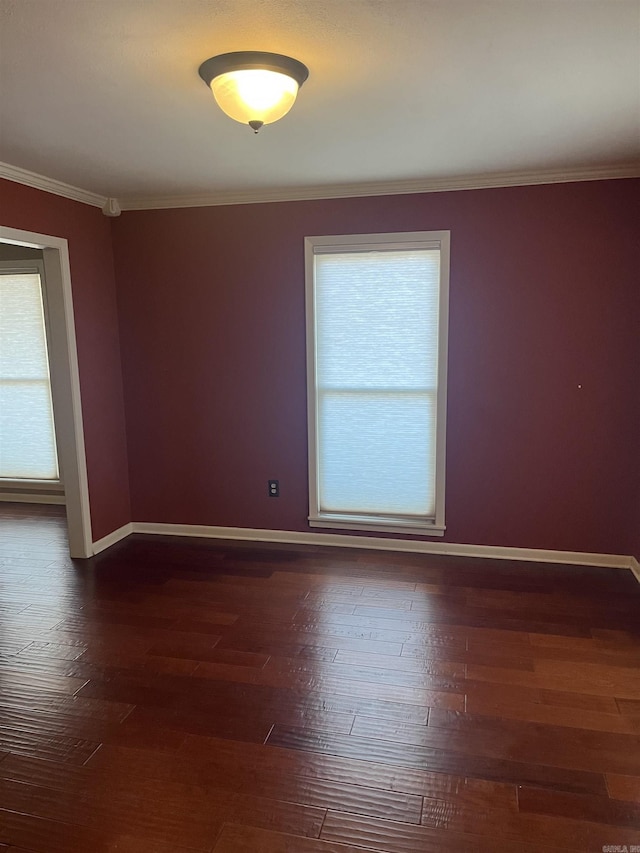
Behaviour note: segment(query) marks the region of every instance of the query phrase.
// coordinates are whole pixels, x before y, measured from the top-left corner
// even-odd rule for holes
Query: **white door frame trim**
[[[89,496],[76,340],[68,245],[67,239],[38,233],[0,226],[0,241],[43,250],[45,277],[44,285],[49,313],[50,335],[49,346],[51,381],[54,415],[60,465],[64,475],[70,555],[79,558],[87,558],[93,555]]]

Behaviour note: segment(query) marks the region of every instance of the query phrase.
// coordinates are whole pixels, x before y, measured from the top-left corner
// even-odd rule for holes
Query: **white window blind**
[[[26,269],[0,269],[0,478],[57,480],[59,476],[55,440],[40,270],[36,268]]]
[[[448,266],[448,250],[443,258],[444,233],[439,232],[433,240],[434,234],[384,235],[341,239],[354,241],[345,245],[323,243],[337,238],[308,238],[310,283],[309,306],[310,368],[310,524],[314,525],[383,530],[390,526],[440,534],[444,531],[444,406],[446,290],[443,286],[443,265]]]

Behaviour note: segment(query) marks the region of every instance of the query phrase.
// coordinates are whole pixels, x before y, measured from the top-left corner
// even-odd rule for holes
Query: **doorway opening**
[[[62,238],[0,226],[0,244],[4,244],[3,255],[21,255],[36,268],[40,264],[44,304],[47,316],[47,341],[53,423],[51,427],[55,432],[57,452],[55,464],[63,474],[61,479],[53,470],[53,461],[49,458],[48,478],[50,488],[46,487],[46,478],[38,477],[37,490],[43,489],[49,496],[47,503],[65,503],[70,555],[77,558],[87,558],[93,554],[89,500],[74,319],[68,249],[67,241]]]
[[[64,489],[57,451],[51,392],[48,347],[50,337],[42,250],[0,243],[0,500],[39,503],[64,503]]]

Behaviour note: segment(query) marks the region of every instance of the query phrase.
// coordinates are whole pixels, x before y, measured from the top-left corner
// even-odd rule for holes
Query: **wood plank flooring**
[[[61,508],[0,504],[0,853],[240,853],[358,853],[554,853],[640,847],[640,586],[629,571],[346,550],[265,546],[136,536],[89,561],[70,561]]]

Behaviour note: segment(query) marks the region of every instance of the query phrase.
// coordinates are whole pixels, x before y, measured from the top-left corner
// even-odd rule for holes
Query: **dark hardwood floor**
[[[540,853],[613,850],[640,844],[640,586],[629,571],[318,548],[289,548],[135,536],[90,561],[70,561],[61,509],[0,504],[0,851],[166,853],[202,852],[315,853]]]

